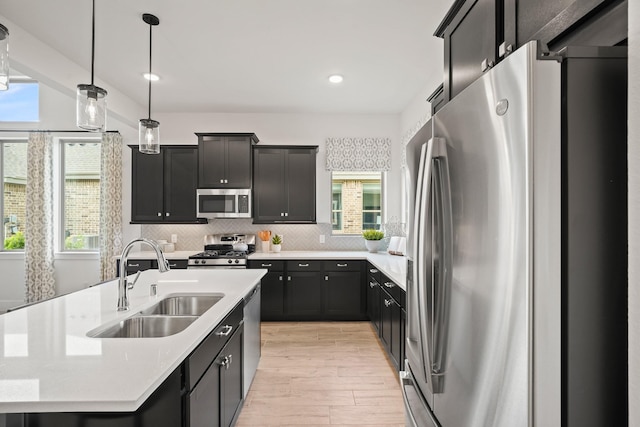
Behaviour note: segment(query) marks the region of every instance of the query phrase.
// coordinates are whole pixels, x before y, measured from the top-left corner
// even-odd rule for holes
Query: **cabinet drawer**
[[[367,263],[367,273],[369,280],[370,281],[374,281],[378,283],[380,283],[382,279],[381,278],[382,274],[377,267],[370,263]]]
[[[343,271],[357,272],[361,271],[362,261],[356,260],[350,260],[348,261],[324,261],[323,264],[324,271],[329,271],[336,272]]]
[[[392,297],[396,300],[401,307],[405,307],[406,303],[406,292],[401,288],[397,284],[391,280],[385,275],[381,273],[380,278],[381,276],[380,286]]]
[[[243,302],[241,301],[207,337],[193,352],[187,359],[185,363],[185,379],[187,389],[192,389],[196,384],[223,347],[231,337],[240,324],[243,318]]]
[[[260,260],[248,260],[248,267],[251,269],[256,269],[265,268],[271,271],[284,271],[284,261]]]
[[[140,271],[144,271],[153,268],[158,267],[153,265],[155,263],[151,260],[127,260],[126,271],[128,275]]]
[[[169,267],[172,269],[187,269],[188,261],[187,259],[168,259]]]
[[[304,260],[302,261],[287,261],[286,265],[288,272],[301,271],[321,271],[322,261],[316,261]]]

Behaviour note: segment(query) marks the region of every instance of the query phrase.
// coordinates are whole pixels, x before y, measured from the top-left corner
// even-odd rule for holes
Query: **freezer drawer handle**
[[[225,337],[229,335],[233,329],[233,327],[229,325],[225,325],[223,328],[224,331],[216,332],[215,334],[218,336],[223,336]]]

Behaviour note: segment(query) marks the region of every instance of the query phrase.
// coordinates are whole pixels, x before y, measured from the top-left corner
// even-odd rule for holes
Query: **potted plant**
[[[282,238],[280,235],[276,234],[274,234],[271,240],[272,244],[272,251],[275,252],[280,252],[281,250]]]
[[[365,240],[365,244],[368,251],[373,253],[378,251],[380,248],[381,240],[384,236],[384,233],[381,231],[372,229],[368,229],[363,231],[362,235]]]

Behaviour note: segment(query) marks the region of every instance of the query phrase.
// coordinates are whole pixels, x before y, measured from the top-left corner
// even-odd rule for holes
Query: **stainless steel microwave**
[[[197,189],[197,217],[202,218],[251,218],[251,189]]]

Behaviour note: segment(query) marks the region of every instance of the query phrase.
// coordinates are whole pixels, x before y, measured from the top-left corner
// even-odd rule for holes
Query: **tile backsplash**
[[[332,224],[253,224],[251,219],[215,219],[206,224],[182,225],[142,225],[141,233],[143,237],[155,240],[163,239],[169,241],[172,234],[176,234],[178,239],[175,250],[182,251],[203,250],[203,237],[208,234],[223,234],[228,233],[255,234],[261,230],[269,230],[274,234],[279,234],[283,236],[282,250],[289,251],[323,250],[334,251],[366,250],[363,238],[359,236],[331,236]],[[256,237],[256,250],[260,251],[260,240]],[[324,235],[325,243],[320,243],[320,235]],[[384,239],[386,244],[388,239]]]

